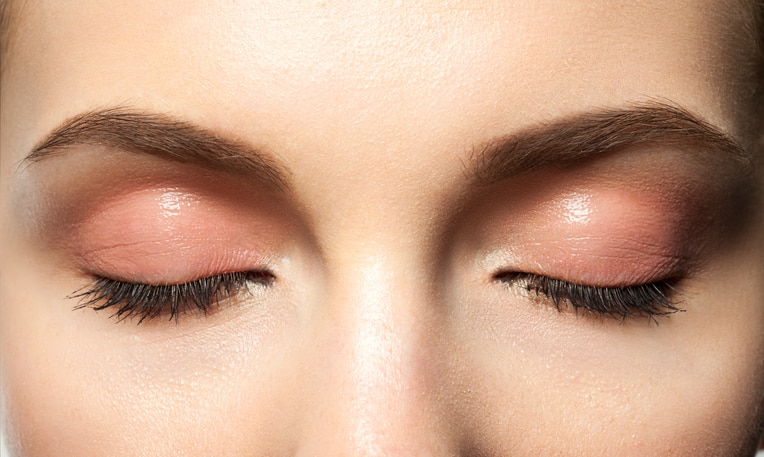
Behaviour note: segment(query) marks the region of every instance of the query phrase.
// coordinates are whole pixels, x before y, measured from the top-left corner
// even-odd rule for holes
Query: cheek
[[[247,446],[259,455],[270,449],[284,449],[284,421],[290,418],[286,392],[292,341],[299,341],[289,324],[300,321],[295,309],[284,304],[295,302],[295,297],[283,296],[208,316],[205,320],[185,319],[182,325],[137,326],[128,322],[120,324],[91,310],[73,311],[74,301],[63,298],[81,285],[79,279],[51,264],[47,253],[21,243],[4,243],[3,265],[15,267],[3,269],[0,307],[0,366],[12,441],[24,444],[18,456],[58,455],[63,456],[99,456],[107,449],[109,456],[236,455],[236,446]]]
[[[454,292],[453,321],[461,359],[452,369],[459,374],[461,388],[476,393],[454,409],[464,416],[478,418],[472,425],[477,449],[503,449],[507,455],[600,455],[603,448],[618,456],[670,455],[690,456],[703,455],[749,456],[757,439],[764,416],[764,373],[761,362],[764,358],[764,309],[760,306],[764,283],[756,282],[761,260],[756,250],[750,245],[739,247],[714,263],[714,268],[687,284],[687,312],[653,323],[589,319],[534,305],[502,288],[476,297],[470,284]]]
[[[35,292],[8,294],[0,326],[3,360],[2,373],[11,433],[24,447],[19,455],[99,456],[107,449],[110,456],[162,455],[236,455],[236,446],[249,445],[251,450],[283,449],[284,445],[275,441],[286,439],[275,431],[288,429],[281,421],[289,407],[281,390],[288,372],[281,366],[283,360],[290,360],[288,340],[272,334],[287,318],[248,318],[244,316],[223,322],[207,321],[194,325],[189,319],[183,329],[172,327],[152,332],[151,328],[135,329],[133,325],[123,325],[94,314],[72,312],[70,303],[61,300],[61,287],[40,286],[39,282],[31,280],[23,282],[17,276],[16,291],[28,290]]]
[[[467,354],[458,368],[464,387],[477,394],[459,407],[462,416],[477,418],[470,426],[480,448],[506,450],[507,455],[597,455],[605,448],[611,455],[628,456],[661,455],[714,455],[745,456],[741,443],[750,443],[756,432],[756,405],[761,403],[764,380],[753,349],[762,350],[762,341],[741,343],[732,333],[692,335],[689,328],[660,324],[669,334],[654,335],[656,328],[630,330],[614,325],[604,328],[603,322],[559,322],[565,317],[546,316],[536,321],[532,316],[515,313],[511,319],[491,320],[490,326],[472,330],[464,338]],[[506,331],[491,341],[473,336],[490,334],[492,329],[506,324]]]

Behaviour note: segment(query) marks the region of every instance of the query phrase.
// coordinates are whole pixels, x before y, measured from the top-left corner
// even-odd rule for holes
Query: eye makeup
[[[206,315],[212,307],[222,301],[238,296],[244,291],[252,293],[251,287],[269,287],[275,279],[268,271],[250,271],[219,274],[179,284],[166,284],[156,285],[124,282],[106,278],[99,278],[90,285],[69,297],[80,301],[75,310],[88,307],[98,311],[113,309],[112,317],[122,320],[134,317],[138,318],[138,324],[147,319],[154,319],[165,314],[168,319],[178,321],[181,315],[191,312],[199,312]]]
[[[278,196],[246,181],[185,166],[164,167],[156,158],[147,163],[133,163],[126,174],[117,177],[111,167],[112,182],[86,169],[96,179],[71,186],[71,175],[62,181],[52,176],[35,196],[44,203],[32,206],[39,240],[66,260],[67,268],[81,278],[83,286],[69,294],[75,308],[91,308],[97,311],[106,311],[117,320],[131,319],[138,323],[160,317],[176,320],[185,313],[207,314],[215,305],[233,303],[263,295],[278,283],[283,269],[294,252],[294,244],[303,241],[303,235],[293,215]],[[95,161],[96,168],[104,163]]]
[[[186,188],[174,187],[141,189],[102,202],[80,221],[72,226],[68,238],[70,248],[87,268],[124,281],[152,283],[179,283],[232,270],[239,271],[260,267],[272,257],[280,244],[279,221],[263,211],[251,212],[208,194]]]
[[[624,189],[608,189],[601,187],[593,192],[576,191],[551,200],[532,202],[533,209],[520,209],[511,213],[511,219],[500,222],[502,228],[510,227],[512,231],[506,252],[510,258],[522,252],[522,257],[543,266],[546,274],[588,284],[613,287],[653,281],[678,272],[682,267],[706,241],[693,235],[698,226],[692,217],[641,192],[635,195]]]
[[[634,196],[624,189],[600,189],[592,192],[572,192],[547,202],[535,202],[533,210],[518,222],[505,222],[505,226],[513,226],[517,229],[509,252],[495,251],[501,264],[492,279],[511,288],[518,287],[535,299],[547,299],[559,312],[568,309],[589,314],[617,318],[646,317],[653,320],[658,316],[666,316],[680,311],[677,302],[679,298],[674,283],[689,273],[695,259],[694,250],[699,247],[687,243],[693,228],[684,225],[687,221],[676,212],[649,201],[645,195]]]
[[[234,207],[218,197],[188,188],[179,187],[165,188],[160,187],[136,190],[105,201],[72,231],[71,248],[77,255],[84,271],[95,278],[90,285],[70,297],[78,301],[76,308],[90,307],[97,311],[109,310],[118,321],[135,317],[138,323],[160,317],[177,321],[181,315],[191,312],[206,314],[217,304],[239,297],[251,296],[252,288],[270,287],[276,281],[272,269],[282,242],[272,230],[280,224],[261,212],[253,214]]]
[[[495,284],[520,292],[531,301],[542,301],[559,310],[625,319],[635,317],[657,318],[688,309],[683,293],[684,280],[696,276],[729,239],[726,208],[739,203],[728,201],[738,194],[727,186],[724,174],[717,174],[704,164],[684,163],[682,169],[670,168],[676,155],[659,156],[658,152],[635,154],[638,158],[616,156],[596,163],[535,173],[487,189],[466,218],[474,229],[461,235],[468,256],[474,259],[483,283]],[[729,180],[729,187],[740,185],[734,180]]]
[[[624,320],[635,317],[646,317],[657,323],[656,317],[666,316],[685,310],[678,307],[676,301],[676,291],[669,281],[663,281],[619,287],[602,287],[582,285],[540,275],[523,273],[500,273],[495,276],[495,280],[505,284],[509,287],[518,286],[538,298],[542,297],[550,301],[558,311],[562,312],[568,307],[572,308],[576,314],[585,313]]]

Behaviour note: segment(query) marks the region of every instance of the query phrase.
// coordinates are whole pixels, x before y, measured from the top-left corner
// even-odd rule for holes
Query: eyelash
[[[199,311],[205,315],[216,303],[239,294],[244,289],[250,292],[249,285],[270,286],[275,279],[271,273],[263,271],[226,273],[179,284],[158,285],[124,282],[100,276],[90,285],[68,297],[81,300],[74,309],[91,308],[98,311],[117,306],[116,310],[111,316],[119,321],[138,316],[138,325],[147,319],[151,320],[168,313],[169,319],[178,321],[180,315],[193,311]],[[627,287],[600,287],[580,285],[549,277],[528,273],[511,272],[495,274],[494,280],[509,285],[517,285],[538,296],[546,296],[560,312],[567,304],[577,311],[582,311],[606,317],[625,319],[636,317],[646,317],[657,323],[656,317],[666,316],[686,310],[677,307],[673,297],[677,291],[667,280]]]
[[[575,284],[562,280],[529,273],[509,272],[495,275],[494,280],[510,285],[516,285],[538,296],[543,296],[552,302],[558,311],[562,312],[566,306],[571,306],[576,312],[580,311],[600,316],[625,320],[630,318],[645,317],[657,323],[656,318],[686,311],[678,307],[675,298],[677,292],[669,280],[624,287],[600,287]]]
[[[180,315],[197,310],[205,315],[216,303],[241,293],[243,289],[251,294],[250,285],[269,287],[275,280],[274,275],[265,271],[249,271],[228,273],[207,277],[180,284],[156,285],[119,281],[100,276],[90,285],[73,293],[69,298],[81,300],[74,309],[91,308],[97,311],[116,307],[116,311],[109,317],[116,317],[118,321],[134,317],[138,318],[138,325],[145,320],[151,320],[163,315],[169,315],[169,320],[178,321]]]

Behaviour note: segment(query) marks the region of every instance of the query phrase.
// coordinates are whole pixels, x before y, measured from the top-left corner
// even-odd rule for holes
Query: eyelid
[[[293,235],[300,226],[299,216],[283,195],[239,177],[227,177],[219,173],[196,169],[185,164],[157,165],[128,155],[124,160],[90,151],[82,153],[93,157],[76,156],[81,160],[60,166],[38,170],[24,197],[24,213],[19,215],[34,231],[33,236],[57,250],[68,250],[79,256],[82,252],[112,247],[119,242],[134,242],[172,239],[192,245],[197,253],[207,244],[204,240],[220,240],[217,247],[232,248],[231,238],[242,241],[238,247],[272,254],[272,248],[286,240],[285,233]]]
[[[262,270],[262,266],[276,264],[293,238],[293,220],[288,213],[271,208],[272,203],[252,204],[248,202],[237,204],[242,198],[220,199],[174,188],[158,187],[138,190],[111,198],[107,203],[94,204],[88,216],[60,232],[61,245],[74,258],[82,271],[128,282],[184,282],[203,275],[210,276],[228,271]]]

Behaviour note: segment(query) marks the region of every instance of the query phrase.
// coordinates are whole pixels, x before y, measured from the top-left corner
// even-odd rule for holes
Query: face
[[[741,5],[697,2],[526,2],[416,2],[393,6],[366,2],[55,2],[16,8],[2,79],[2,273],[0,335],[6,415],[11,444],[20,456],[253,455],[682,455],[752,455],[760,438],[764,400],[764,239],[760,178],[753,165],[759,158],[745,124],[744,79],[733,61]]]

